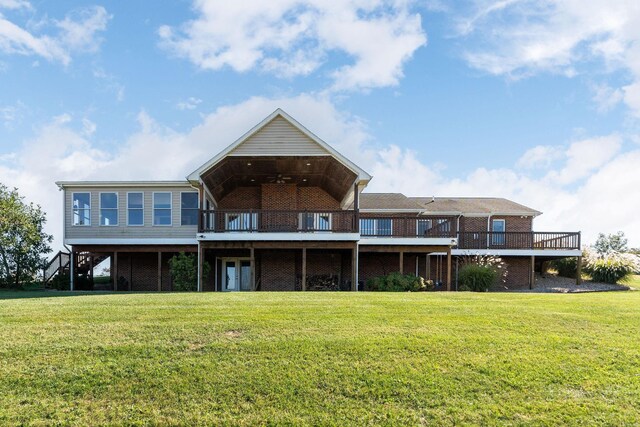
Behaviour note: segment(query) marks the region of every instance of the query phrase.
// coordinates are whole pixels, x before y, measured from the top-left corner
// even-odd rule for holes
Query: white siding
[[[92,188],[69,186],[65,188],[65,239],[88,239],[92,238],[101,239],[108,238],[121,239],[160,238],[195,238],[197,231],[197,226],[181,226],[180,192],[198,192],[187,184],[185,186],[151,187],[143,187],[137,186],[125,187],[121,186]],[[153,192],[172,192],[172,226],[153,226]],[[91,192],[91,226],[73,226],[72,197],[73,192]],[[100,192],[118,192],[118,226],[100,226],[99,196]],[[144,226],[127,226],[127,192],[143,192]]]
[[[302,132],[293,126],[283,118],[278,116],[228,154],[231,156],[263,156],[267,155],[274,156],[306,156],[329,155],[331,154]]]

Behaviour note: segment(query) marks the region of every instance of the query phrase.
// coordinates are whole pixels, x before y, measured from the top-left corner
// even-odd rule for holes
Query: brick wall
[[[531,258],[527,255],[522,257],[502,257],[502,259],[507,265],[507,269],[508,271],[506,283],[498,285],[498,290],[506,290],[505,287],[509,289],[529,289],[530,285],[531,267]]]
[[[505,219],[506,232],[524,232],[531,231],[533,218],[531,217],[527,217],[523,218],[519,216],[492,216],[490,220],[497,219]],[[460,220],[460,225],[461,231],[472,232],[491,231],[487,230],[488,222],[487,217],[462,217]]]
[[[505,219],[505,231],[510,232],[527,232],[532,230],[532,217],[527,217],[523,218],[519,216],[492,216],[491,219]]]
[[[295,290],[296,280],[296,251],[290,250],[267,250],[259,252],[260,262],[260,271],[261,289],[265,291],[291,291]]]
[[[157,253],[118,253],[118,265],[117,278],[123,277],[129,284],[127,289],[120,289],[120,283],[118,290],[145,291],[158,291],[157,280]]]
[[[297,190],[297,203],[298,209],[319,210],[325,209],[330,210],[340,210],[340,203],[322,189],[318,187],[299,187]]]
[[[239,187],[232,191],[226,196],[218,202],[218,209],[261,209],[261,191],[260,187]]]
[[[359,271],[358,276],[360,282],[365,283],[369,279],[378,276],[390,274],[390,273],[399,271],[399,253],[371,253],[365,252],[359,254]]]
[[[261,208],[265,210],[297,210],[297,188],[295,184],[263,184],[261,187]]]

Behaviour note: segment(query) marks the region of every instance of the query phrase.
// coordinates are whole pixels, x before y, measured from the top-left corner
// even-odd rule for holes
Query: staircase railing
[[[53,277],[57,274],[63,271],[69,267],[70,261],[70,254],[67,252],[59,251],[43,269],[43,285],[46,286]]]

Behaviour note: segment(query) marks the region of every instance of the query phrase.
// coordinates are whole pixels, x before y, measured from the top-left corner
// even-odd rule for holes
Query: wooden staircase
[[[43,285],[47,288],[50,284],[52,279],[57,275],[70,273],[70,267],[71,257],[69,252],[59,251],[43,269]],[[78,275],[87,275],[92,278],[92,269],[97,265],[106,259],[109,255],[99,254],[95,254],[88,252],[81,252],[76,254],[75,261],[75,267],[74,272]]]

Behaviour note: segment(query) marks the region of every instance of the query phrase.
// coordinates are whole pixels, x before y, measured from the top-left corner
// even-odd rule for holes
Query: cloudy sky
[[[592,242],[598,232],[625,231],[632,246],[640,246],[640,4],[637,0],[473,0],[463,1],[359,0],[187,1],[96,2],[0,0],[0,181],[47,209],[51,234],[61,237],[61,196],[53,181],[100,179],[181,179],[279,106],[375,176],[367,191],[402,192],[409,195],[506,197],[544,212],[533,224],[538,231],[582,230],[584,242]]]

